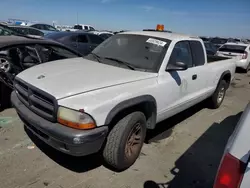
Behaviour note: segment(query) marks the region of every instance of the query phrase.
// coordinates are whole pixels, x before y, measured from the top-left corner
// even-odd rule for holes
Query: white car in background
[[[250,44],[240,43],[227,43],[223,45],[218,49],[217,54],[218,56],[235,58],[236,60],[236,66],[243,69],[247,72],[250,70]]]
[[[73,29],[68,29],[71,31],[88,30],[86,31],[95,31],[95,28],[94,27],[90,25],[80,24],[75,24],[73,27]]]
[[[241,117],[236,128],[234,132],[230,137],[226,147],[224,153],[220,166],[218,170],[216,179],[214,183],[214,188],[250,188],[250,163],[249,165],[250,149],[249,145],[250,139],[249,135],[250,127],[250,103],[249,103]]]

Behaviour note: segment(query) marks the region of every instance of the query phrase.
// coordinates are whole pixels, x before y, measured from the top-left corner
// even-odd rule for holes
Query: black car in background
[[[0,36],[4,36],[15,35],[19,35],[22,33],[18,33],[20,32],[14,30],[10,28],[6,25],[2,24],[0,24]]]
[[[84,32],[82,31],[80,32],[64,32],[52,33],[45,36],[46,39],[51,39],[61,43],[77,51],[83,55],[87,55],[95,48],[101,43],[105,40],[97,35],[88,32]]]
[[[4,109],[10,106],[10,94],[13,89],[13,82],[16,75],[24,70],[42,63],[63,59],[70,58],[82,57],[82,55],[75,51],[57,42],[50,40],[40,39],[36,39],[28,37],[24,37],[16,36],[10,35],[12,36],[0,36],[0,109]]]
[[[44,33],[37,29],[32,27],[26,26],[17,26],[13,25],[15,26],[7,26],[11,29],[15,31],[24,35],[30,36],[33,37],[43,37],[44,35]]]
[[[217,49],[223,45],[223,44],[227,43],[228,39],[226,38],[214,37],[216,38],[211,38],[210,41],[212,43],[217,47]]]
[[[217,51],[217,47],[212,43],[207,41],[204,41],[204,43],[206,50],[207,55],[215,55]]]
[[[205,42],[207,42],[211,39],[208,37],[200,36],[200,38]]]

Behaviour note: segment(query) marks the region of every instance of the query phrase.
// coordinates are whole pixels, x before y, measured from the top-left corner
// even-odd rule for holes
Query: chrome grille
[[[50,121],[56,121],[57,104],[56,99],[52,96],[43,91],[36,88],[19,79],[15,79],[14,83],[14,87],[17,92],[17,95],[20,100],[31,110],[40,116]]]

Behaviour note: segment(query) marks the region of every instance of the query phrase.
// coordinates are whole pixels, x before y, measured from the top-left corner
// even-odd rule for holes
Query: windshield
[[[219,51],[225,52],[240,53],[244,53],[246,48],[246,46],[238,45],[223,45],[220,49],[219,47]]]
[[[12,35],[16,35],[21,34],[17,32],[7,26],[0,25],[0,36],[1,36],[5,35],[3,36]]]
[[[168,47],[171,41],[166,39],[152,37],[150,36],[137,35],[127,34],[119,34],[109,38],[98,46],[98,47],[94,49],[92,53],[98,55],[102,61],[102,63],[106,63],[105,58],[112,59],[116,59],[125,62],[130,65],[136,68],[140,69],[144,69],[144,71],[157,72],[160,66],[165,54]],[[114,62],[113,66],[118,66],[118,64]]]

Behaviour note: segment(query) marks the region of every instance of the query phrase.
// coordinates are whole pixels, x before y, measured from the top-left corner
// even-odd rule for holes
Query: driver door
[[[195,91],[195,87],[197,76],[195,71],[197,71],[193,69],[193,62],[191,50],[190,46],[188,41],[179,41],[175,46],[170,57],[168,64],[174,64],[177,62],[182,62],[187,65],[188,69],[184,70],[176,71],[166,71],[160,80],[163,82],[163,88],[165,88],[164,93],[163,103],[161,104],[164,110],[162,114],[164,117],[164,119],[176,114],[186,109],[192,105],[192,100],[194,97]]]

